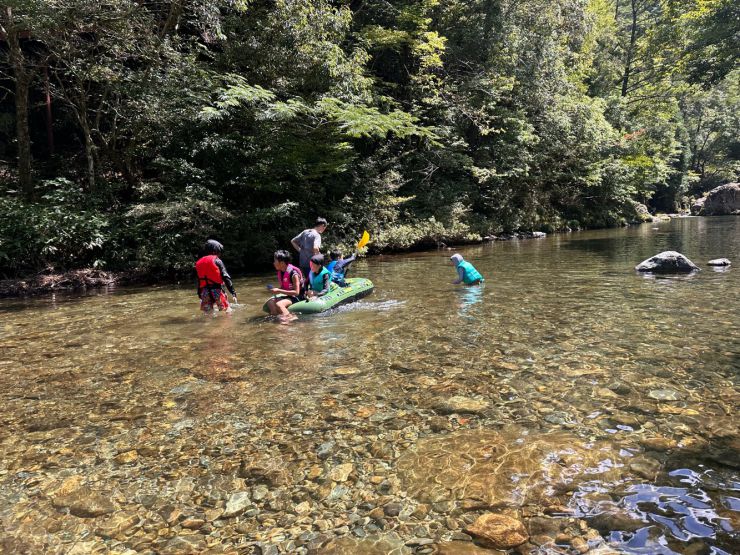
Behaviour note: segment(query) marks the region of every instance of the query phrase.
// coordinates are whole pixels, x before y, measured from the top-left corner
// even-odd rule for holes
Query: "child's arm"
[[[220,272],[225,285],[227,289],[232,296],[236,303],[236,295],[235,291],[231,277],[228,273],[222,261],[218,257],[215,262]]]
[[[461,284],[464,278],[464,269],[459,267],[457,267],[458,279],[453,281],[452,283],[455,284]]]

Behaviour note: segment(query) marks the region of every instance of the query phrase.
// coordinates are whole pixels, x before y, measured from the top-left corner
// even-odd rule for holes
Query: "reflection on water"
[[[127,288],[104,294],[0,302],[0,398],[3,422],[0,432],[0,551],[36,553],[103,550],[199,553],[208,549],[328,554],[338,537],[355,551],[371,553],[363,538],[403,554],[436,543],[465,540],[462,529],[483,511],[505,511],[526,522],[532,551],[546,553],[606,549],[637,553],[732,553],[740,551],[738,505],[738,371],[740,367],[740,329],[737,268],[707,272],[706,260],[723,257],[740,262],[740,218],[688,218],[660,224],[467,247],[460,252],[486,276],[485,287],[451,287],[447,251],[380,257],[356,262],[353,274],[370,277],[377,287],[370,298],[282,326],[261,312],[267,277],[236,280],[241,305],[230,315],[201,318],[192,288]],[[705,270],[692,275],[659,279],[634,273],[635,264],[663,250],[679,250]]]
[[[475,321],[475,315],[471,310],[474,306],[483,301],[484,298],[485,284],[467,287],[458,287],[455,292],[459,299],[458,312],[459,316],[467,317],[471,320]]]

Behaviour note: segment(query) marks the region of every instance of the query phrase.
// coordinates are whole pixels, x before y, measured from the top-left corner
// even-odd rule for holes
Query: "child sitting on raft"
[[[308,286],[307,297],[321,297],[325,295],[330,291],[331,285],[331,274],[324,266],[324,256],[320,254],[316,254],[310,260],[310,270],[308,281]]]
[[[297,302],[303,300],[303,293],[304,279],[301,270],[295,266],[291,264],[291,257],[290,253],[284,250],[279,250],[274,253],[273,264],[277,272],[277,276],[279,287],[274,287],[268,284],[267,288],[275,295],[286,295],[279,299],[275,297],[269,300],[267,305],[271,315],[277,315],[283,317],[291,316],[287,308]]]
[[[346,285],[345,281],[346,273],[350,264],[356,260],[356,253],[346,259],[343,258],[343,254],[338,250],[334,250],[330,252],[331,261],[325,268],[330,272],[332,281],[343,287]]]
[[[475,285],[483,283],[484,279],[483,277],[472,264],[464,260],[460,254],[453,254],[450,258],[452,264],[456,267],[459,278],[452,282],[454,284],[464,283],[466,285]]]

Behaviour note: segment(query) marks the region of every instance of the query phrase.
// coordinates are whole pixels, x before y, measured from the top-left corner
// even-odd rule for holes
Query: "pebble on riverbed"
[[[515,547],[527,541],[529,537],[525,527],[520,521],[504,515],[488,513],[481,516],[472,524],[466,528],[466,532],[478,538],[495,549],[507,549]]]

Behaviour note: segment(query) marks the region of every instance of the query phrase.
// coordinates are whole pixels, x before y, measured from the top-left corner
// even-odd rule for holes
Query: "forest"
[[[365,228],[371,232],[375,253],[477,241],[488,235],[521,230],[551,232],[624,225],[656,212],[679,212],[711,188],[740,178],[740,2],[729,0],[6,0],[0,8],[0,273],[7,278],[40,271],[94,268],[172,276],[190,271],[199,246],[209,237],[225,243],[228,267],[245,272],[265,268],[273,252],[320,215],[330,221],[324,244],[349,248]]]

